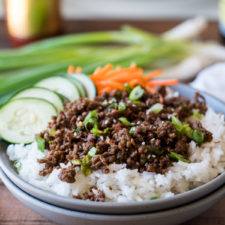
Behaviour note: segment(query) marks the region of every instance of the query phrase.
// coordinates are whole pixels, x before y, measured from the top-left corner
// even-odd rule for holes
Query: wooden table
[[[0,182],[0,225],[54,225],[54,224],[38,215],[30,210],[24,206],[16,199],[11,195],[4,185]],[[64,22],[64,33],[78,32],[93,31],[104,30],[117,29],[123,24],[130,24],[138,27],[152,32],[159,33],[163,32],[171,28],[181,21],[165,21],[161,20],[149,21],[123,21],[119,20],[113,21],[109,20],[103,21],[91,21],[83,20],[81,21],[70,21]],[[182,225],[225,225],[225,199],[221,199],[218,203],[206,212],[194,219]],[[219,35],[217,26],[217,22],[210,22],[208,29],[203,33],[201,39],[208,40],[206,39],[219,41]],[[8,41],[4,22],[0,20],[0,48],[6,48],[11,46]]]

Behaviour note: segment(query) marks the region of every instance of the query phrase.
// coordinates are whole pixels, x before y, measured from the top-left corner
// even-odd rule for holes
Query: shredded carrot
[[[149,80],[158,76],[162,74],[164,72],[161,70],[157,70],[145,76],[144,79]]]
[[[143,87],[149,92],[154,93],[157,86],[161,85],[165,86],[176,85],[179,81],[174,79],[172,80],[151,80],[154,78],[162,74],[164,72],[161,70],[157,70],[150,73],[145,76],[143,74],[143,69],[138,67],[133,63],[130,67],[126,68],[122,68],[121,66],[117,66],[114,70],[112,64],[108,64],[103,67],[98,67],[90,77],[94,83],[97,89],[98,95],[100,95],[106,92],[110,92],[117,89],[124,90],[124,84],[129,83],[133,87],[137,85],[141,85]],[[73,66],[69,66],[68,71],[69,74],[76,72],[81,74],[82,70],[79,66],[75,69]],[[160,103],[162,103],[162,99],[160,96]]]
[[[147,85],[152,87],[161,85],[164,86],[170,86],[178,84],[178,80],[174,79],[172,80],[157,80],[149,81],[147,84]]]
[[[68,74],[72,74],[75,73],[75,67],[72,65],[71,64],[68,68],[67,72]]]
[[[82,68],[81,67],[77,67],[76,69],[76,73],[82,73]]]

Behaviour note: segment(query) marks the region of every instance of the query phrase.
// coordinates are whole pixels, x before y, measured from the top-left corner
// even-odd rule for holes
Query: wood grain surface
[[[123,24],[130,24],[138,27],[142,29],[156,33],[160,33],[165,31],[171,28],[180,22],[182,22],[178,20],[174,21],[156,20],[152,21],[146,20],[133,21],[119,20],[104,20],[106,21],[98,20],[91,21],[85,20],[78,21],[68,21],[63,23],[63,32],[68,33],[104,30],[118,29]],[[12,195],[0,181],[0,225],[53,225],[55,224],[31,211],[23,205],[16,199]],[[225,198],[219,201],[219,202],[206,212],[194,219],[190,221],[183,224],[184,225],[225,225]],[[210,22],[208,29],[202,34],[201,39],[204,40],[212,40],[219,41],[219,35],[217,26],[217,22]],[[7,48],[11,46],[8,40],[4,21],[0,21],[0,48]]]

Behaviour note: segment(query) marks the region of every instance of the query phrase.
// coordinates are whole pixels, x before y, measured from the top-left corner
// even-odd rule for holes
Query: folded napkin
[[[197,89],[210,93],[210,94],[215,96],[225,102],[225,62],[223,63],[218,63],[206,68],[200,72],[196,79],[190,85]]]

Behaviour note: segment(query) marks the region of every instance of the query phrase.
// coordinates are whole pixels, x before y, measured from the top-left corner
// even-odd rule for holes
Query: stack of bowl
[[[126,225],[135,225],[139,223],[143,225],[147,224],[160,225],[179,224],[188,220],[198,215],[210,207],[220,199],[225,196],[225,172],[206,184],[184,193],[169,198],[152,201],[148,201],[127,203],[105,202],[106,203],[95,202],[73,199],[56,195],[38,188],[28,183],[20,178],[14,169],[6,154],[7,143],[0,142],[0,176],[8,189],[12,192],[12,194],[28,207],[43,216],[59,224],[64,225],[76,224],[79,225],[104,225],[102,224],[113,225],[117,224]],[[209,106],[213,108],[217,112],[221,112],[225,115],[225,104],[211,96],[201,92],[205,97]],[[196,90],[186,85],[182,85],[180,84],[173,88],[182,95],[192,99]]]

